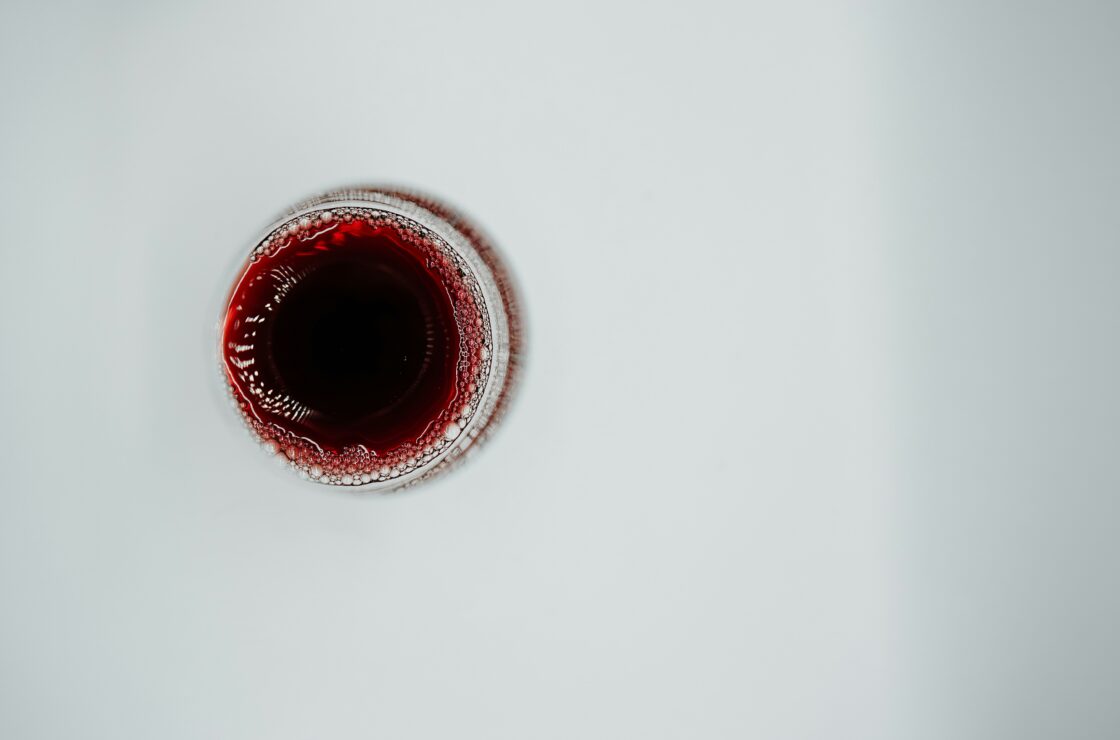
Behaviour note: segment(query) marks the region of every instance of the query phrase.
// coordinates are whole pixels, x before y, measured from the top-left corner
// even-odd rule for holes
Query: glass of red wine
[[[263,232],[238,270],[223,307],[219,328],[219,353],[222,375],[237,412],[263,448],[302,477],[323,484],[384,491],[406,487],[448,470],[487,437],[506,410],[517,378],[523,340],[513,280],[493,245],[464,216],[432,198],[403,190],[371,187],[336,190],[294,205]]]

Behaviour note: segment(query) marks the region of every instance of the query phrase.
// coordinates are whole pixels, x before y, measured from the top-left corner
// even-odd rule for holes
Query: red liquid
[[[434,236],[404,220],[360,208],[312,215],[279,229],[258,248],[234,285],[223,325],[223,358],[231,389],[247,421],[259,436],[312,475],[357,477],[392,470],[394,477],[427,460],[460,432],[485,381],[487,331],[477,287]]]

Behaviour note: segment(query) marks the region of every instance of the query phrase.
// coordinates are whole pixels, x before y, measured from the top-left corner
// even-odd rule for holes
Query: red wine
[[[491,248],[463,219],[434,201],[386,191],[347,191],[331,195],[283,220],[257,245],[235,281],[222,323],[222,360],[232,396],[249,426],[270,452],[283,456],[295,470],[321,482],[350,485],[405,482],[425,477],[453,460],[497,419],[507,398],[520,339],[509,278]]]

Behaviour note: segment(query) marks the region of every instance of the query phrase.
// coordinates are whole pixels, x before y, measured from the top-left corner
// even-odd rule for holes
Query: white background
[[[0,737],[9,738],[1027,738],[1106,738],[1120,735],[1117,564],[1120,276],[1119,13],[1105,4],[931,3],[139,3],[5,3],[0,10],[0,197],[3,219],[0,276]],[[470,211],[502,244],[525,293],[531,336],[530,366],[514,411],[488,449],[456,474],[404,495],[356,497],[312,486],[273,468],[242,435],[216,390],[212,330],[218,298],[248,240],[281,208],[320,189],[357,182],[392,182],[424,188]]]

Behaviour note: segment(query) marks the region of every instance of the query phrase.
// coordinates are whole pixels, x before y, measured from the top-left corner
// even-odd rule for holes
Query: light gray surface
[[[1057,3],[1043,13],[1013,4],[697,4],[289,4],[119,3],[77,5],[6,3],[0,13],[0,185],[5,223],[0,281],[0,736],[7,738],[372,738],[1109,738],[1119,734],[1116,563],[1118,378],[1118,12]],[[358,498],[324,491],[273,470],[240,434],[214,390],[209,324],[223,281],[246,240],[280,208],[318,189],[365,179],[418,185],[464,206],[503,244],[528,299],[532,360],[518,405],[491,447],[458,473],[408,495]]]

